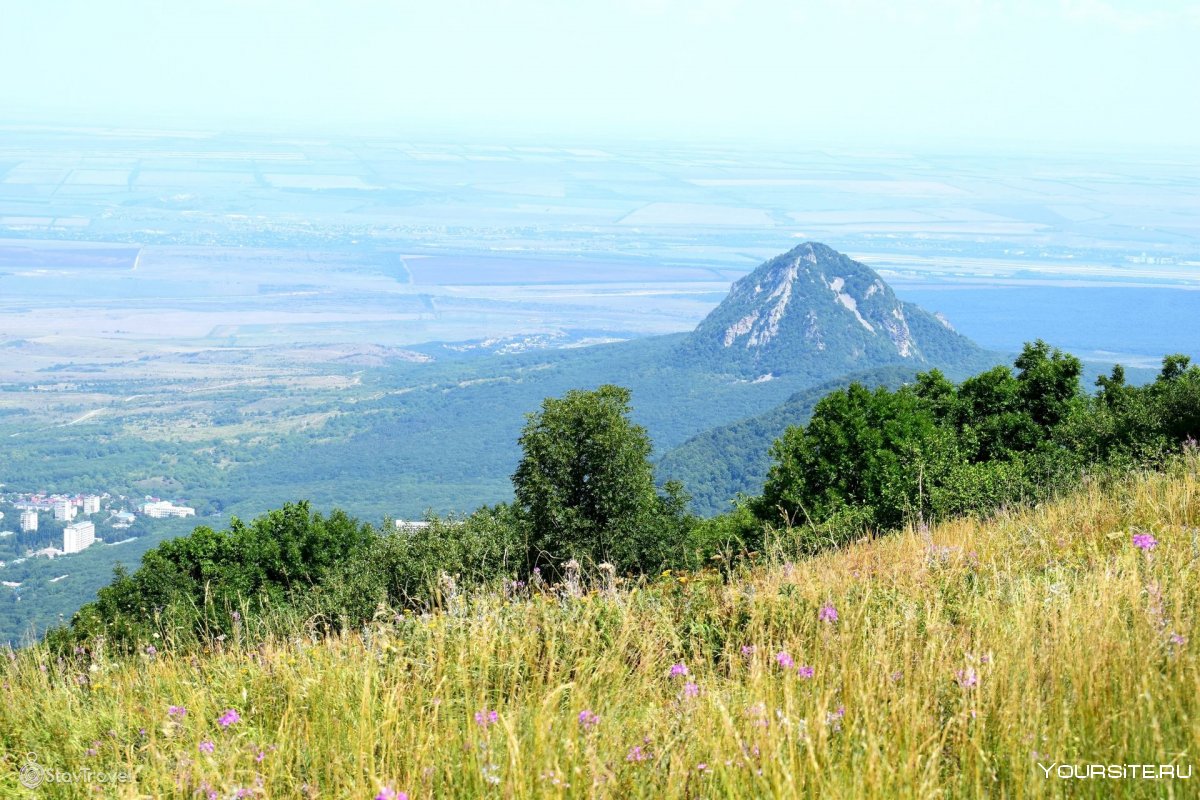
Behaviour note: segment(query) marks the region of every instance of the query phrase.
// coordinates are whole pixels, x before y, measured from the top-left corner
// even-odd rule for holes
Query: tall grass
[[[133,659],[108,657],[101,646],[59,663],[39,646],[0,658],[0,797],[230,797],[243,790],[262,797],[373,798],[385,786],[413,797],[835,797],[1200,797],[1200,673],[1193,627],[1200,602],[1200,461],[1194,453],[1163,473],[1139,474],[1110,486],[1087,485],[1060,501],[979,521],[963,520],[861,543],[816,558],[622,584],[597,574],[575,594],[561,587],[510,587],[466,596],[447,587],[440,612],[400,616],[381,608],[375,625],[335,637],[259,635],[248,629],[200,654],[169,643]],[[58,783],[27,792],[16,777],[29,752],[46,768],[128,773],[133,781],[94,788]],[[1191,779],[1061,778],[1038,764],[1174,764]],[[1148,532],[1158,541],[1152,551],[1136,548],[1131,537]],[[222,728],[217,718],[234,708],[241,720]]]

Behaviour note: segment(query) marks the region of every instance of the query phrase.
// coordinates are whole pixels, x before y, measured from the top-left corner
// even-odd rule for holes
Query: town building
[[[99,496],[90,495],[83,498],[82,513],[85,515],[90,515],[99,513],[101,500]]]
[[[74,503],[68,499],[59,499],[54,502],[53,509],[53,513],[55,521],[64,521],[69,522],[75,518],[76,510]]]
[[[63,553],[74,553],[82,551],[95,542],[95,524],[89,521],[82,521],[65,526],[63,534]]]
[[[168,501],[163,500],[146,502],[141,507],[141,511],[144,515],[152,518],[183,517],[195,516],[195,509],[190,507],[175,505]]]
[[[38,523],[39,519],[37,511],[31,510],[26,510],[21,513],[20,524],[21,532],[33,532],[38,530]]]

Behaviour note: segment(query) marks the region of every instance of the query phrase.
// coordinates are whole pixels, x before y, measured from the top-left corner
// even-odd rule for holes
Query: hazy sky
[[[888,142],[1014,140],[1090,145],[1200,145],[1200,3],[1141,0],[857,0],[769,2],[726,0],[144,0],[5,0],[0,17],[0,120],[48,120],[84,124],[400,134],[452,129],[468,134],[564,137],[766,138],[799,142]]]

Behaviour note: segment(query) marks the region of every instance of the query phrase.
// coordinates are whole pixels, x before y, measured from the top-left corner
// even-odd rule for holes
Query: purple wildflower
[[[215,749],[214,743],[210,740],[204,740],[199,743],[198,748],[200,752],[212,754]]]
[[[781,651],[776,654],[775,659],[781,668],[789,669],[794,666],[794,659],[785,651]]]
[[[1179,633],[1175,632],[1169,636],[1169,640],[1171,644],[1181,646],[1185,644],[1187,640],[1185,636]]]
[[[241,720],[239,712],[233,708],[229,708],[224,711],[217,721],[222,728],[227,728]]]
[[[756,647],[753,645],[744,645],[739,649],[742,655],[748,658],[753,655],[756,651]]]
[[[978,686],[979,678],[977,673],[973,667],[967,667],[966,669],[960,670],[956,673],[956,682],[965,690],[970,690]]]
[[[145,649],[146,654],[152,657],[157,654],[157,649],[152,645],[148,645]]]
[[[589,710],[585,709],[578,714],[578,724],[585,730],[589,730],[596,726],[600,721],[600,716]]]
[[[669,670],[669,677],[674,678],[687,676],[690,673],[687,667],[684,663],[680,662],[672,665]]]
[[[1153,550],[1157,545],[1159,541],[1151,534],[1146,533],[1142,534],[1134,534],[1132,537],[1132,542],[1134,546],[1146,552]]]
[[[696,683],[689,681],[683,686],[683,696],[685,697],[692,698],[698,696],[701,691]]]
[[[480,727],[485,728],[498,721],[498,710],[485,710],[476,711],[474,717],[475,721]]]
[[[814,677],[815,671],[811,665],[802,665],[797,670],[799,677],[806,679],[810,679]]]
[[[831,604],[826,603],[820,610],[818,615],[819,621],[831,623],[834,623],[838,621],[838,613],[835,607]]]
[[[180,706],[172,705],[168,707],[168,715],[172,717],[183,717],[187,715],[187,708]]]
[[[628,762],[639,763],[649,759],[652,755],[640,746],[633,746],[628,752],[625,760]]]

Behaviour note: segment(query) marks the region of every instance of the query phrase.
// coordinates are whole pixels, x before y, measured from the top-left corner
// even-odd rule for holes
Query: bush
[[[441,591],[440,580],[444,574],[463,586],[477,585],[499,578],[517,575],[525,566],[526,544],[522,526],[513,506],[502,504],[492,507],[484,507],[465,517],[431,518],[429,526],[415,531],[395,531],[374,537],[353,553],[340,568],[334,571],[323,591],[322,608],[328,616],[342,619],[344,624],[355,625],[372,618],[380,605],[395,609],[426,609],[435,604]]]

